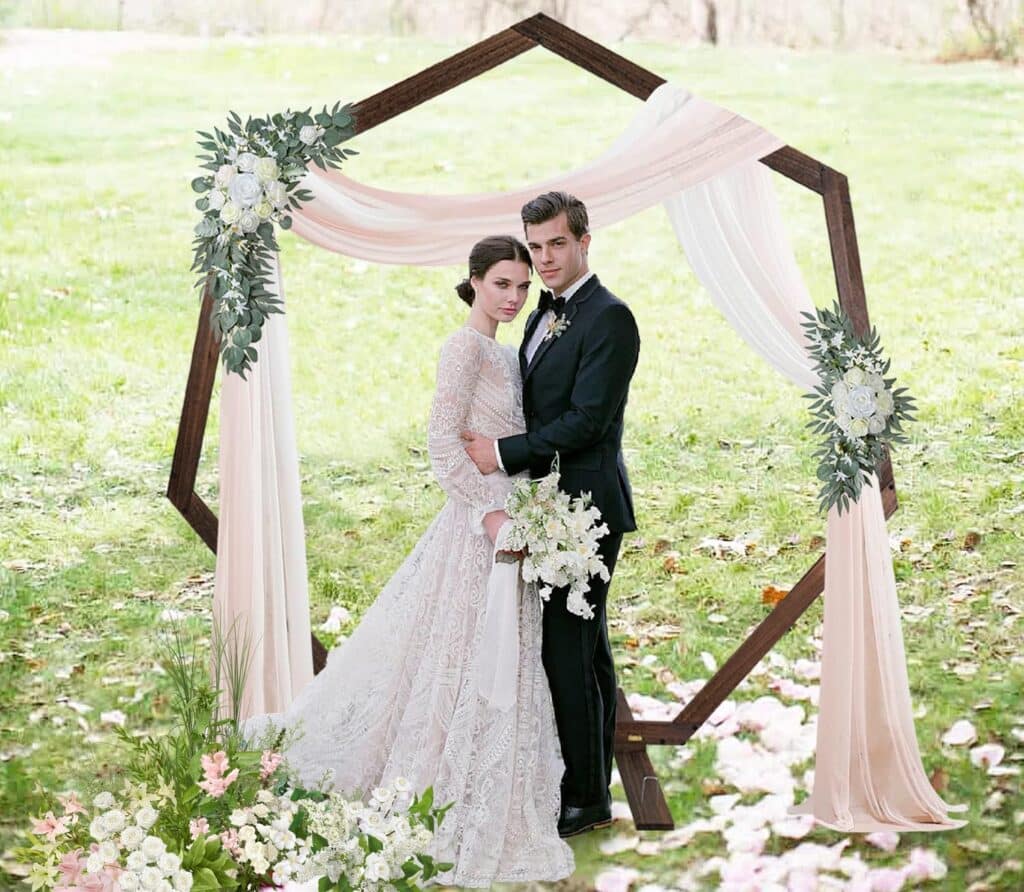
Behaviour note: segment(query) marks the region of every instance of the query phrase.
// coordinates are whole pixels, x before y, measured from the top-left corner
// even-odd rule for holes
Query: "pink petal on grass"
[[[933,850],[916,847],[911,850],[909,863],[905,868],[908,878],[915,880],[936,880],[944,878],[947,873],[947,866]]]
[[[975,766],[989,768],[999,765],[1005,754],[1005,750],[1003,746],[998,744],[985,744],[970,749],[970,760]]]
[[[639,872],[631,868],[615,867],[601,873],[595,878],[594,885],[596,892],[627,892],[639,876]]]
[[[942,743],[948,746],[959,746],[971,744],[977,740],[977,734],[975,728],[969,720],[961,719],[954,723],[951,727],[942,737]]]
[[[891,831],[878,831],[870,833],[865,836],[865,841],[879,849],[888,852],[894,852],[898,846],[900,837],[898,833]]]

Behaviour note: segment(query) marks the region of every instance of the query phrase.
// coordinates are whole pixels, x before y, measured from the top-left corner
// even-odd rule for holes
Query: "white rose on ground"
[[[855,418],[850,422],[849,433],[852,436],[860,438],[865,436],[869,430],[869,425],[867,420],[863,418]]]
[[[314,125],[305,125],[300,129],[299,136],[300,141],[306,145],[312,145],[320,138],[320,129]]]
[[[254,209],[260,220],[268,220],[273,212],[273,207],[271,203],[265,199],[257,204]]]
[[[126,816],[124,812],[118,809],[113,809],[103,815],[104,825],[109,834],[117,833],[124,829],[126,825]]]
[[[236,223],[241,215],[241,209],[233,202],[229,200],[220,210],[220,217],[223,222],[229,225]]]
[[[883,415],[887,416],[893,413],[894,409],[894,400],[892,395],[887,389],[877,395],[876,401],[878,409]]]
[[[146,857],[147,861],[154,862],[166,851],[166,846],[161,838],[154,836],[147,836],[143,842],[139,850]]]
[[[241,173],[233,179],[228,188],[228,194],[233,202],[243,209],[252,207],[261,198],[263,189],[257,176],[253,173]]]
[[[367,856],[364,867],[366,879],[370,882],[382,882],[387,880],[390,876],[390,868],[386,860],[382,854],[378,853],[372,853]]]
[[[121,844],[127,848],[133,849],[138,847],[141,843],[145,836],[145,831],[140,826],[129,826],[122,831],[120,835]]]
[[[876,410],[876,399],[874,391],[865,385],[859,385],[852,388],[848,399],[849,413],[856,418],[866,419],[872,416]]]
[[[855,366],[845,372],[843,379],[848,385],[855,386],[864,384],[866,378],[866,374],[863,368]]]
[[[236,175],[236,167],[232,164],[222,164],[215,173],[214,180],[215,184],[221,188],[227,187]]]
[[[242,152],[237,157],[237,166],[239,170],[245,173],[253,171],[255,165],[257,161],[257,156],[250,152]]]
[[[239,226],[243,233],[248,233],[255,232],[260,223],[260,219],[258,215],[252,208],[242,211],[239,220]]]
[[[136,822],[141,828],[150,829],[156,822],[159,816],[157,811],[153,808],[149,806],[145,806],[137,811],[135,818]]]
[[[152,865],[144,869],[141,874],[140,881],[141,888],[147,890],[156,890],[160,888],[163,882],[163,876],[160,870]]]
[[[280,208],[288,202],[287,190],[283,182],[276,181],[267,184],[264,191],[266,197],[274,206]]]
[[[224,192],[219,189],[213,189],[208,196],[208,207],[214,210],[220,210],[224,205],[226,201],[226,196]]]
[[[256,162],[254,166],[253,171],[261,182],[267,182],[276,180],[279,172],[279,168],[275,159],[271,157],[261,157]]]
[[[165,852],[157,859],[157,866],[166,874],[172,874],[179,869],[181,862],[179,856],[173,852]]]

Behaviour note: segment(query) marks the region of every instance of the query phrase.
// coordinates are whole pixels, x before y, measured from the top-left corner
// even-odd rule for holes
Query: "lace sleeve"
[[[428,427],[428,450],[433,471],[439,483],[451,498],[474,508],[471,524],[474,533],[484,533],[482,522],[484,515],[492,511],[504,509],[503,503],[466,453],[461,434],[468,430],[468,417],[483,359],[483,344],[473,332],[462,329],[450,337],[442,347],[437,376],[437,382]]]

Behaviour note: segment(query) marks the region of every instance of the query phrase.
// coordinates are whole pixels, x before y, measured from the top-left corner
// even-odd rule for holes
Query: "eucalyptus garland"
[[[201,288],[211,281],[213,304],[211,326],[219,341],[221,357],[227,372],[245,373],[257,359],[256,344],[268,315],[282,313],[281,300],[268,290],[272,253],[278,251],[274,223],[287,230],[292,225],[289,213],[314,196],[309,190],[296,188],[311,162],[321,169],[338,168],[344,158],[357,152],[339,146],[356,131],[351,106],[337,104],[314,115],[311,109],[295,112],[290,110],[260,118],[249,117],[245,122],[233,111],[228,114],[227,132],[215,127],[213,133],[198,130],[201,168],[211,172],[193,179],[191,188],[201,195],[195,205],[204,215],[195,228],[193,269],[203,273],[195,285]]]
[[[809,352],[816,362],[815,369],[821,382],[805,397],[813,401],[809,409],[814,418],[807,426],[826,438],[813,455],[820,460],[817,475],[822,484],[819,494],[821,511],[826,512],[836,504],[840,513],[859,498],[863,486],[884,456],[887,444],[909,442],[902,434],[902,422],[914,420],[915,403],[904,388],[892,389],[896,379],[884,377],[890,368],[890,361],[883,358],[877,333],[873,327],[865,337],[858,337],[851,321],[837,302],[831,310],[818,308],[815,314],[802,313],[809,321],[801,323],[809,340]]]

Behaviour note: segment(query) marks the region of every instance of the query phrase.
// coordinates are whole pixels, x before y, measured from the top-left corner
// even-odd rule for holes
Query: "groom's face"
[[[545,287],[557,295],[588,271],[587,252],[591,236],[587,232],[578,240],[569,228],[565,211],[550,220],[534,224],[527,224],[525,228],[527,243],[535,266]]]

